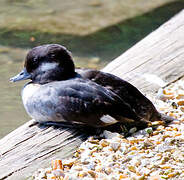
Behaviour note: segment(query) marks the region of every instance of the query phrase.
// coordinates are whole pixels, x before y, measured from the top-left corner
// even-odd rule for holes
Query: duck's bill
[[[14,82],[23,80],[30,79],[31,78],[31,74],[29,74],[25,68],[20,72],[20,73],[15,76],[11,78],[10,79],[11,82]]]

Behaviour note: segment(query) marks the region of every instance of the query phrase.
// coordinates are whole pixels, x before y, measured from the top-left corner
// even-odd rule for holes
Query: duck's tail
[[[172,122],[176,120],[178,120],[174,118],[174,117],[166,115],[167,114],[159,113],[159,117],[160,115],[159,119],[164,122],[165,125],[167,125]]]

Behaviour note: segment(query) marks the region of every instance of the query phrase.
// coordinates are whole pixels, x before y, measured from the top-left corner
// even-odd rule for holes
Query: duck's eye
[[[37,66],[39,63],[39,59],[36,57],[35,56],[32,60],[32,64],[35,66]]]
[[[35,57],[31,60],[30,64],[31,62],[30,66],[33,66],[31,67],[35,69],[39,64],[39,61],[37,57]]]
[[[34,57],[33,60],[34,63],[36,63],[37,59],[37,57]]]

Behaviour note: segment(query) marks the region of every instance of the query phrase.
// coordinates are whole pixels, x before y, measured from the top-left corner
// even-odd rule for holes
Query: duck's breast
[[[22,100],[24,105],[27,104],[27,103],[33,95],[37,92],[41,85],[32,83],[27,83],[29,84],[26,84],[22,90],[21,94],[22,96]]]

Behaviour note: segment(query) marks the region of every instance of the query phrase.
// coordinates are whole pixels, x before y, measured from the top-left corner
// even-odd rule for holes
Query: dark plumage
[[[175,119],[166,115],[158,112],[152,102],[147,98],[135,87],[126,81],[114,75],[100,71],[91,69],[79,68],[75,70],[78,73],[85,79],[89,79],[98,84],[110,90],[116,94],[127,103],[130,105],[130,106],[142,120],[143,121],[147,122],[151,122],[160,120],[166,123],[168,123]]]
[[[125,124],[130,123],[142,127],[147,125],[151,121],[159,120],[159,118],[163,120],[171,120],[171,118],[161,115],[155,108],[151,101],[149,100],[133,86],[127,82],[111,74],[101,72],[96,70],[86,69],[78,69],[75,71],[73,60],[70,52],[63,46],[55,44],[50,44],[36,47],[31,50],[26,57],[24,70],[18,75],[11,79],[13,82],[25,79],[31,79],[32,81],[25,85],[22,91],[22,95],[23,103],[27,112],[31,117],[40,122],[45,122],[49,121],[56,122],[67,122],[71,123],[84,124],[95,127],[101,127],[116,123],[118,121]]]

